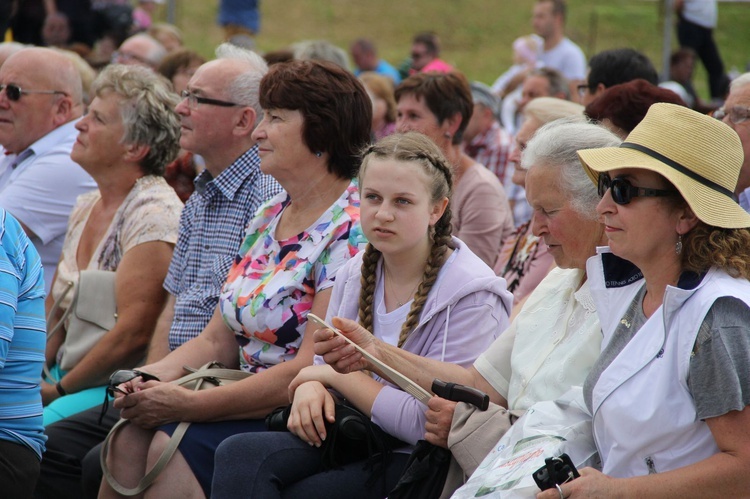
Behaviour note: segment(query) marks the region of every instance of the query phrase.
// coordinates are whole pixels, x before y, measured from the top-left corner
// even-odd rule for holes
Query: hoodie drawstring
[[[445,362],[445,356],[447,344],[448,334],[448,330],[450,318],[450,312],[451,308],[449,304],[446,309],[446,316],[442,347],[441,360],[443,362]]]

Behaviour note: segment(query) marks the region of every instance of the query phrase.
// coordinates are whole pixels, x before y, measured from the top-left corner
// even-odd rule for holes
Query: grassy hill
[[[380,0],[376,2],[361,0],[261,0],[262,28],[257,40],[258,48],[263,51],[281,48],[302,39],[326,39],[347,49],[353,39],[364,36],[376,39],[382,57],[399,64],[409,54],[411,37],[418,31],[435,30],[443,41],[443,57],[465,72],[469,78],[490,83],[511,64],[511,43],[517,37],[531,32],[530,19],[534,0]],[[646,53],[660,70],[663,17],[661,2],[653,0],[569,0],[568,35],[583,48],[588,57],[603,49],[629,46]],[[737,67],[742,72],[750,59],[750,3],[722,2],[719,6],[719,28],[715,35],[727,68]],[[215,24],[218,0],[177,0],[176,23],[185,33],[188,45],[209,57],[213,55],[213,49],[221,40],[221,31]],[[702,68],[695,78],[699,91],[705,92],[705,78]]]

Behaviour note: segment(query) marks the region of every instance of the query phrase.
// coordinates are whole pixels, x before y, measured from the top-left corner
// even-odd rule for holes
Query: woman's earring
[[[314,153],[316,157],[320,158],[322,156],[322,152],[321,151],[317,151]]]
[[[450,132],[444,132],[444,137],[450,139],[452,137]]]
[[[675,246],[675,251],[677,255],[680,255],[682,251],[683,247],[682,239],[682,235],[680,234],[678,234],[678,240]]]

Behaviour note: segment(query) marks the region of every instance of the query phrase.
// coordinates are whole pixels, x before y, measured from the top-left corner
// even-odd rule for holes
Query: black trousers
[[[40,471],[40,463],[37,454],[25,445],[5,440],[0,440],[0,492],[3,496],[21,499],[32,497],[34,486]]]
[[[96,407],[71,416],[46,427],[48,438],[46,445],[47,449],[43,457],[40,476],[34,494],[34,498],[65,499],[97,498],[102,475],[99,460],[100,445],[110,430],[119,419],[119,410],[111,406],[99,425],[100,408]]]
[[[725,72],[724,65],[713,37],[713,30],[698,25],[686,20],[680,16],[677,26],[677,33],[679,42],[681,47],[687,47],[691,48],[695,51],[705,67],[708,74],[711,97],[714,99],[724,99],[729,90],[729,79]]]

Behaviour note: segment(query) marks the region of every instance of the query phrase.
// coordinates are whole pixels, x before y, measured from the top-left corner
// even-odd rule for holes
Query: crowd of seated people
[[[0,51],[0,313],[0,391],[7,400],[0,413],[0,478],[14,498],[121,497],[130,487],[138,497],[386,497],[400,479],[419,439],[449,450],[454,458],[441,494],[446,498],[469,477],[503,434],[535,403],[553,400],[580,385],[602,467],[582,469],[580,478],[539,494],[538,498],[742,496],[750,487],[750,382],[750,73],[732,81],[724,105],[703,106],[686,75],[670,77],[684,87],[663,83],[649,58],[630,47],[602,51],[589,58],[565,35],[566,1],[534,0],[530,17],[533,34],[516,33],[514,65],[491,87],[466,76],[434,31],[414,33],[405,60],[388,62],[371,38],[359,37],[345,50],[325,40],[301,40],[265,54],[224,42],[210,58],[188,47],[178,27],[159,22],[154,1],[129,2],[100,0],[90,12],[61,2],[20,2]],[[109,274],[116,319],[94,343],[82,341],[76,327],[85,281],[96,270]],[[328,446],[339,405],[358,412],[384,447],[331,467]],[[379,361],[403,373],[430,393],[434,378],[478,388],[490,396],[490,410],[405,391]],[[247,375],[238,382],[197,393],[171,383],[212,360]],[[141,481],[178,434],[181,439],[173,455],[146,486]],[[284,406],[287,432],[269,432],[265,418]],[[327,320],[369,355],[307,317],[311,313]],[[113,371],[134,369],[132,377],[107,384]],[[695,55],[683,49],[674,65]]]

